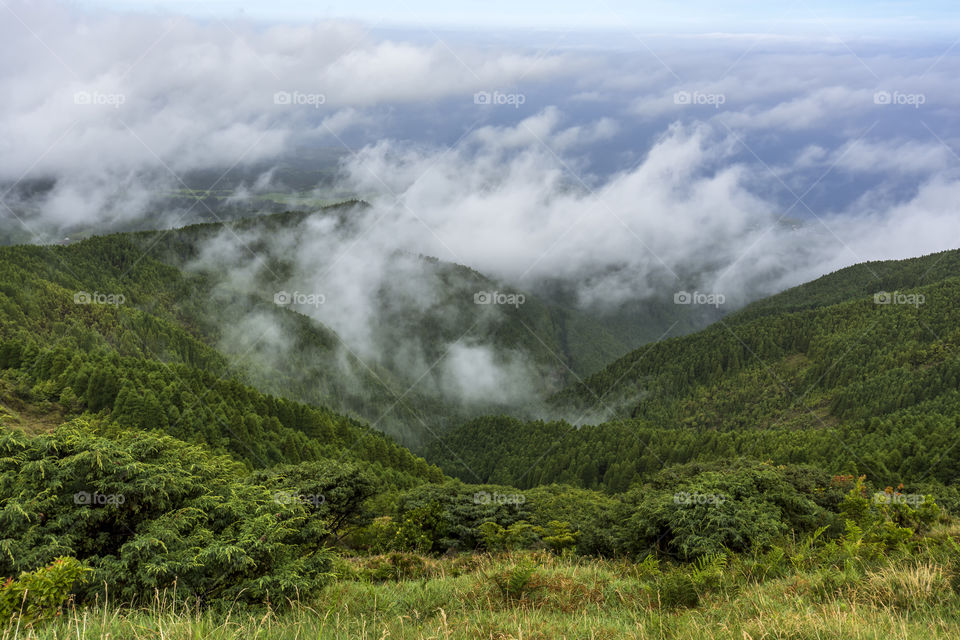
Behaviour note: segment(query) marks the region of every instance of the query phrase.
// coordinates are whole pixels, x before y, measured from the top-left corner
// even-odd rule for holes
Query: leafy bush
[[[404,580],[429,577],[432,573],[432,566],[424,557],[410,553],[394,552],[389,554],[365,558],[357,575],[361,579],[375,582]]]
[[[800,532],[835,522],[836,515],[813,499],[809,487],[797,484],[797,473],[789,473],[787,468],[757,463],[742,463],[725,468],[703,468],[697,464],[676,467],[660,473],[650,481],[626,494],[616,528],[618,551],[639,558],[652,551],[663,553],[685,560],[731,551],[744,551],[767,548],[781,536],[792,530]],[[819,478],[821,485],[829,484],[829,475],[821,474]]]
[[[441,484],[428,484],[411,489],[399,497],[395,515],[401,523],[402,539],[407,546],[397,548],[404,549],[415,549],[410,544],[427,545],[418,547],[425,551],[444,552],[449,549],[470,550],[478,548],[482,543],[480,527],[484,522],[495,522],[504,528],[521,521],[530,521],[530,511],[524,495],[515,489],[490,485],[470,485],[457,481],[451,481]],[[507,502],[495,499],[498,495],[506,495],[517,500]],[[422,536],[415,543],[410,540],[410,536]]]
[[[941,511],[931,495],[904,494],[889,487],[884,491],[870,494],[865,476],[858,476],[840,506],[840,510],[847,519],[848,539],[851,532],[856,533],[867,543],[878,543],[886,547],[891,548],[904,543],[917,533],[925,533],[941,516]]]
[[[447,529],[447,524],[443,517],[442,507],[436,502],[409,510],[404,515],[397,529],[393,543],[394,548],[404,551],[414,551],[425,553],[436,549],[441,542]]]
[[[279,502],[269,488],[244,481],[244,468],[226,458],[213,456],[201,447],[188,445],[167,436],[138,432],[121,433],[113,440],[95,435],[79,421],[35,438],[8,432],[0,440],[0,575],[32,570],[52,562],[58,556],[69,555],[87,563],[93,571],[91,585],[79,593],[87,598],[106,581],[113,595],[126,600],[153,596],[154,590],[176,586],[177,595],[209,602],[219,600],[283,603],[284,599],[314,593],[328,580],[332,552],[319,546],[328,532],[301,502]]]
[[[397,536],[398,525],[391,516],[381,516],[376,518],[369,524],[353,531],[348,537],[347,542],[353,547],[362,549],[369,553],[378,554],[386,552],[392,549]]]
[[[578,532],[572,531],[568,523],[553,520],[544,527],[538,526],[522,521],[514,523],[505,528],[495,522],[485,522],[478,529],[483,545],[488,551],[511,551],[541,547],[546,547],[558,553],[571,548],[576,544]]]
[[[576,551],[583,555],[612,556],[615,548],[614,537],[614,526],[619,500],[615,497],[599,492],[559,485],[552,485],[524,491],[526,498],[525,506],[531,513],[526,517],[529,522],[549,529],[552,522],[566,523],[574,534]],[[569,548],[569,540],[557,541],[560,548]],[[545,541],[549,547],[554,548],[553,543]]]
[[[282,465],[253,473],[247,480],[249,484],[262,484],[274,490],[275,497],[281,501],[298,501],[303,503],[309,513],[320,521],[331,536],[339,538],[350,528],[370,522],[371,517],[366,508],[366,501],[375,494],[377,487],[376,479],[358,466],[330,460],[323,460],[290,465]]]
[[[71,595],[76,584],[84,579],[90,570],[75,558],[67,557],[59,557],[49,565],[30,572],[24,572],[18,579],[8,578],[0,588],[0,626],[21,615],[28,620],[34,620],[47,618],[59,613],[61,607]]]

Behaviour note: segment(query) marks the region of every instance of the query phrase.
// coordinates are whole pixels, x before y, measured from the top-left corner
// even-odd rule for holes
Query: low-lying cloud
[[[453,336],[438,344],[393,343],[384,318],[420,318],[443,305],[449,285],[423,266],[418,253],[469,266],[500,281],[538,293],[559,280],[575,292],[577,305],[594,312],[641,300],[667,304],[678,290],[722,294],[731,308],[858,261],[910,257],[960,244],[957,97],[952,81],[960,65],[950,46],[797,37],[653,36],[614,51],[599,38],[594,46],[532,48],[503,36],[494,45],[399,33],[379,36],[358,23],[275,24],[92,12],[55,2],[9,2],[0,25],[0,52],[8,63],[0,74],[0,183],[49,182],[49,189],[8,191],[1,199],[5,224],[107,231],[128,220],[147,216],[155,227],[177,224],[186,212],[158,197],[181,189],[186,172],[262,166],[263,174],[231,189],[228,203],[284,186],[281,165],[305,150],[333,147],[342,153],[335,186],[371,202],[347,221],[323,216],[268,238],[226,232],[205,248],[196,266],[218,264],[234,290],[263,280],[267,262],[250,247],[262,246],[289,262],[291,271],[272,285],[294,291],[321,292],[329,302],[303,311],[335,330],[352,353],[420,374],[440,393],[516,401],[531,366],[523,353],[491,351],[489,345]],[[269,325],[269,316],[258,316],[236,326]],[[284,336],[265,331],[277,345],[290,345]]]

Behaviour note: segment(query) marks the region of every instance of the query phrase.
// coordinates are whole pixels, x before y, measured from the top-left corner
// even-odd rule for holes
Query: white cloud
[[[523,80],[530,83],[574,71],[578,65],[558,54],[538,56],[510,51],[486,51],[377,39],[354,23],[320,21],[308,26],[261,26],[245,22],[202,21],[183,18],[83,12],[59,2],[16,2],[7,3],[14,14],[0,21],[0,54],[6,62],[0,80],[5,98],[0,104],[0,181],[11,182],[25,176],[59,178],[57,189],[41,207],[55,222],[94,222],[107,201],[121,201],[127,216],[141,211],[144,203],[123,185],[129,175],[149,174],[152,186],[162,177],[177,187],[177,177],[190,170],[252,164],[275,158],[308,136],[328,135],[368,123],[364,109],[400,103],[421,103],[456,98],[471,106],[474,92]]]
[[[885,47],[875,41],[856,42],[856,52],[831,39],[709,36],[685,39],[656,37],[612,53],[599,46],[564,49],[466,45],[453,39],[382,37],[348,21],[266,26],[248,22],[87,13],[56,2],[9,3],[30,29],[13,19],[0,22],[0,53],[7,63],[0,77],[6,100],[0,103],[0,178],[57,177],[57,188],[36,204],[47,221],[104,223],[148,210],[151,192],[179,187],[176,176],[190,170],[271,161],[295,147],[355,134],[361,148],[344,166],[344,189],[377,196],[360,234],[311,227],[315,245],[289,239],[302,276],[331,272],[325,283],[351,313],[324,318],[355,345],[370,343],[371,297],[398,262],[389,258],[398,249],[437,255],[528,286],[555,277],[575,283],[585,303],[658,295],[689,279],[729,290],[729,299],[755,297],[861,259],[887,257],[894,235],[914,231],[906,247],[916,254],[949,247],[958,241],[948,200],[956,191],[954,154],[944,146],[956,140],[956,61],[937,50]],[[856,194],[816,209],[826,228],[799,206],[789,213],[809,223],[799,231],[776,221],[793,201],[783,183],[803,190],[820,177],[855,183]],[[473,103],[475,91],[516,91],[524,96],[523,108]],[[877,91],[923,94],[922,108],[875,104]],[[725,97],[719,108],[677,104],[680,90]],[[589,154],[631,160],[598,173]],[[446,147],[451,131],[464,135],[454,150]],[[252,191],[269,188],[267,175]]]

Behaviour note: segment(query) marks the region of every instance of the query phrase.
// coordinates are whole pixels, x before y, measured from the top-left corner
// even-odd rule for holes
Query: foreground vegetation
[[[73,423],[45,435],[8,434],[0,443],[0,490],[3,500],[0,566],[28,568],[0,586],[0,613],[7,638],[298,638],[512,638],[955,637],[960,625],[960,524],[929,496],[869,486],[864,477],[830,476],[813,469],[740,461],[722,466],[676,465],[618,497],[560,485],[507,494],[509,487],[429,482],[398,491],[363,468],[327,460],[252,470],[166,436],[125,431],[107,439]]]
[[[956,546],[947,541],[958,531],[940,529],[922,543],[878,557],[851,538],[834,545],[804,540],[758,556],[714,556],[694,565],[678,568],[652,561],[639,563],[571,558],[543,552],[520,552],[435,558],[410,553],[345,559],[337,569],[341,577],[309,601],[298,601],[278,612],[265,607],[250,611],[238,605],[219,610],[204,609],[176,600],[172,591],[162,592],[141,606],[132,608],[98,604],[83,608],[66,605],[51,623],[8,627],[2,638],[130,638],[141,639],[324,638],[495,639],[638,638],[740,639],[745,638],[856,638],[886,640],[958,637],[960,624]]]

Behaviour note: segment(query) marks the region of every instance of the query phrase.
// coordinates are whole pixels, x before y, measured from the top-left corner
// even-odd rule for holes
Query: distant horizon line
[[[164,3],[160,0],[75,0],[70,4],[84,12],[103,12],[161,16],[177,16],[224,21],[240,20],[270,26],[338,22],[357,23],[373,31],[391,31],[426,32],[437,30],[480,35],[492,32],[596,35],[611,34],[628,36],[706,38],[768,38],[774,40],[825,40],[858,39],[907,40],[919,36],[941,36],[945,39],[955,39],[960,29],[960,18],[950,18],[946,15],[934,16],[891,15],[865,18],[846,15],[811,15],[807,17],[768,15],[748,18],[697,13],[694,7],[682,14],[666,14],[651,10],[649,17],[632,12],[624,15],[611,11],[603,19],[604,12],[591,12],[587,15],[558,11],[537,15],[511,15],[494,10],[484,13],[452,15],[448,12],[426,12],[417,16],[388,10],[380,13],[370,9],[360,13],[332,10],[321,12],[305,7],[292,8],[299,2],[291,0],[270,3],[263,9],[248,10],[249,3],[227,0],[197,4],[174,0]]]

